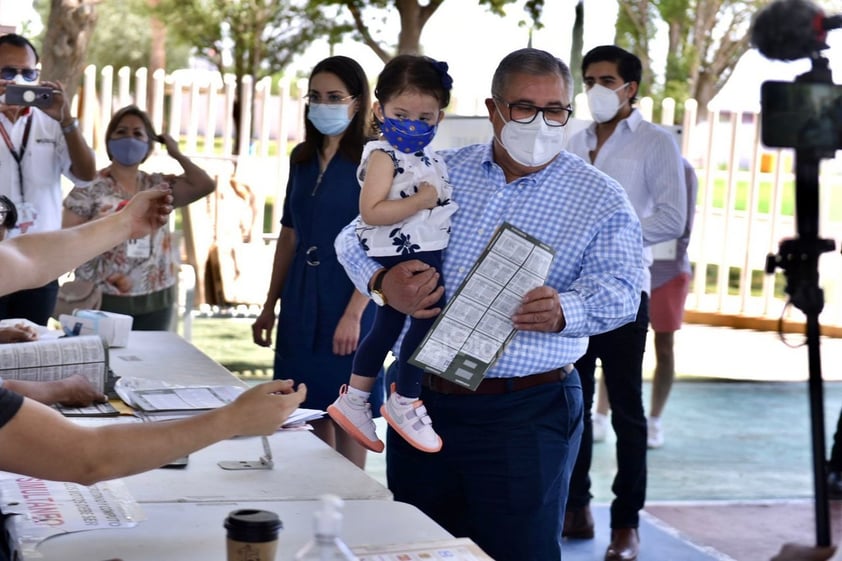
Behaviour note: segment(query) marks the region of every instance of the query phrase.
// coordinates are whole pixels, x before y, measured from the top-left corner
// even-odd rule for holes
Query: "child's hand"
[[[413,196],[418,198],[419,208],[424,209],[431,209],[436,207],[438,202],[438,193],[435,187],[430,182],[423,181],[418,186],[417,193]]]

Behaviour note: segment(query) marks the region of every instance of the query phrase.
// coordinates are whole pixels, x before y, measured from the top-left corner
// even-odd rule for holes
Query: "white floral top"
[[[394,176],[389,196],[390,201],[405,198],[415,193],[420,182],[426,181],[435,186],[438,192],[438,206],[420,211],[399,224],[376,226],[367,225],[360,219],[356,228],[357,237],[368,255],[375,257],[382,256],[409,255],[419,252],[440,250],[447,247],[450,233],[450,217],[457,209],[457,205],[451,200],[452,190],[444,161],[428,147],[411,155],[397,151],[385,140],[373,140],[365,145],[357,175],[359,182],[363,185],[369,157],[375,149],[388,153],[394,164]]]
[[[119,245],[77,268],[75,272],[76,278],[99,282],[104,293],[125,296],[145,295],[171,287],[176,283],[175,263],[173,257],[171,235],[168,226],[164,225],[153,234],[139,240],[130,240]],[[88,186],[73,188],[62,203],[65,208],[90,220],[99,217],[101,208],[108,204],[116,213],[119,204],[132,198],[123,193],[106,168]],[[138,170],[137,184],[140,190],[148,190],[163,183],[172,186],[177,176],[157,173],[149,174]],[[129,292],[122,292],[114,285],[105,281],[108,277],[119,272],[129,277],[131,284]],[[144,248],[140,251],[130,251],[129,244]]]

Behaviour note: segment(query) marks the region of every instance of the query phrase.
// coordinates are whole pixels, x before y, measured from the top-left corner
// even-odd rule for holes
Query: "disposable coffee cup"
[[[230,512],[224,523],[227,533],[227,561],[275,561],[277,551],[278,537],[279,532],[282,528],[282,523],[277,514],[270,511],[254,509],[241,509]]]

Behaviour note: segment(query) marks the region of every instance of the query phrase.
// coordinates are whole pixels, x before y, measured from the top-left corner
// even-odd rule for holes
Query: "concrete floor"
[[[649,453],[647,504],[641,528],[642,546],[640,561],[686,561],[707,560],[768,561],[784,542],[815,543],[810,411],[806,380],[809,374],[806,347],[790,348],[773,333],[688,325],[676,334],[677,379],[665,413],[666,446]],[[564,561],[602,561],[609,534],[607,509],[611,499],[610,487],[615,467],[613,433],[606,442],[595,444],[592,476],[597,535],[593,541],[566,543]],[[826,441],[828,450],[842,403],[842,339],[822,339],[821,346]],[[384,455],[370,454],[366,471],[385,483]],[[833,542],[842,541],[842,505],[831,504]],[[645,373],[653,369],[651,343],[645,359]],[[788,335],[791,346],[801,342],[802,336]],[[649,382],[644,383],[645,404],[648,408]],[[378,430],[384,437],[386,427],[380,422]]]

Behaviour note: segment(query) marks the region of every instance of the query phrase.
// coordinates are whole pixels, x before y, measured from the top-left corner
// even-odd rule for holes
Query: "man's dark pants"
[[[421,397],[431,416],[434,428],[443,440],[443,450],[432,455],[415,449],[389,428],[387,436],[387,480],[396,500],[413,504],[457,537],[469,537],[497,561],[544,561],[561,558],[561,519],[567,487],[581,433],[583,411],[579,378],[575,370],[562,381],[501,395],[446,395],[423,388]]]
[[[595,389],[595,360],[600,359],[610,404],[612,425],[617,438],[616,451],[617,471],[612,487],[615,498],[611,506],[611,528],[636,528],[639,524],[639,513],[645,502],[647,473],[646,468],[647,428],[642,399],[642,365],[649,319],[647,294],[643,292],[636,320],[609,332],[591,337],[587,352],[575,365],[581,376],[584,400],[584,427],[579,454],[571,477],[567,507],[568,512],[588,506],[592,497],[590,492],[591,482],[589,475],[592,458],[593,435],[591,413]]]

